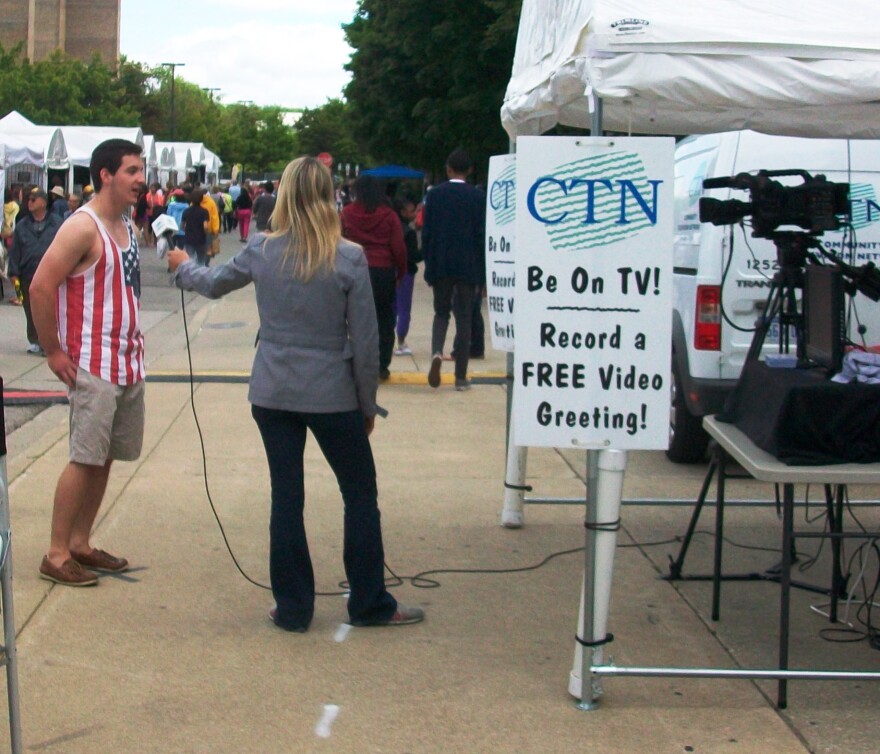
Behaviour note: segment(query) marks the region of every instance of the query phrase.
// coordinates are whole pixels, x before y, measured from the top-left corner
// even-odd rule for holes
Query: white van
[[[746,216],[746,226],[716,226],[699,222],[699,197],[750,201],[750,192],[733,189],[704,190],[702,180],[767,170],[805,170],[814,176],[823,174],[829,181],[849,183],[854,237],[842,231],[828,231],[818,239],[853,266],[872,262],[880,266],[880,142],[839,139],[812,139],[766,135],[749,131],[694,136],[683,140],[676,146],[674,198],[675,202],[674,296],[669,459],[678,462],[695,462],[703,458],[709,440],[701,425],[702,417],[720,411],[741,370],[752,339],[755,324],[764,309],[777,262],[777,249],[771,241],[752,237]],[[856,343],[880,344],[880,305],[859,294],[847,310],[849,338]],[[779,333],[776,323],[764,341],[765,350],[777,349]],[[773,178],[788,187],[802,184],[801,177]],[[734,254],[725,273],[730,251],[731,227]],[[858,324],[864,325],[864,334],[860,336]]]

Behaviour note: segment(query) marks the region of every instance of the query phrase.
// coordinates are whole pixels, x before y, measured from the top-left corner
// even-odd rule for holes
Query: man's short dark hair
[[[96,193],[102,189],[102,181],[100,175],[101,170],[106,168],[111,175],[115,175],[121,164],[123,157],[130,155],[141,157],[143,151],[142,147],[135,143],[124,139],[109,139],[99,144],[93,151],[89,168],[93,186]]]
[[[469,173],[473,167],[473,162],[470,156],[464,149],[458,148],[453,151],[448,157],[445,164],[454,172],[461,175],[465,175]]]

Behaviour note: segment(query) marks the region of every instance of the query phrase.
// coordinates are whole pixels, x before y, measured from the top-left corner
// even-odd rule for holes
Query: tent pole
[[[603,103],[600,97],[593,91],[590,95],[591,103],[591,136],[602,136]]]

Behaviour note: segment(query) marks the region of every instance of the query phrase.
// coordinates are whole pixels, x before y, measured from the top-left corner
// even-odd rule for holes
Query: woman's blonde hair
[[[284,253],[284,262],[293,261],[294,276],[308,282],[316,273],[334,270],[337,245],[341,238],[341,227],[335,203],[333,180],[329,170],[314,157],[300,157],[289,163],[283,173],[279,183],[276,205],[270,220],[269,238],[279,238],[290,234],[290,241]]]

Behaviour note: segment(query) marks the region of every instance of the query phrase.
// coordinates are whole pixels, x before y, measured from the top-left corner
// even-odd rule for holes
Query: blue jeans
[[[304,525],[304,477],[303,456],[307,429],[311,430],[337,479],[344,503],[344,535],[343,562],[350,589],[348,612],[351,620],[365,623],[388,620],[394,613],[398,604],[384,586],[384,554],[377,497],[376,471],[362,413],[358,411],[319,414],[283,411],[252,405],[252,413],[262,437],[270,470],[271,486],[270,551],[270,579],[278,610],[276,622],[286,629],[307,628],[313,617],[315,592],[314,576]]]

